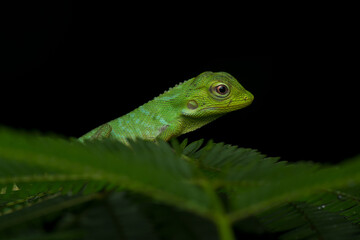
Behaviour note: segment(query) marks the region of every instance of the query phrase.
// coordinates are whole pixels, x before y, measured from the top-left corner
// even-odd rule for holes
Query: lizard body
[[[150,140],[161,139],[166,141],[173,137],[178,136],[197,129],[225,114],[229,112],[243,108],[249,105],[253,100],[253,95],[242,87],[234,77],[227,73],[223,72],[204,72],[196,77],[179,84],[150,101],[127,114],[102,125],[92,130],[79,138],[80,142],[89,139],[113,138],[127,144],[127,139],[132,139],[141,138]]]

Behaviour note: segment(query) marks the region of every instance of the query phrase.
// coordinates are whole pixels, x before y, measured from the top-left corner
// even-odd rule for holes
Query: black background
[[[357,86],[349,83],[357,79],[349,73],[356,65],[332,42],[312,33],[311,38],[287,34],[287,41],[274,41],[275,37],[282,39],[276,32],[257,29],[258,35],[246,34],[235,29],[222,35],[221,26],[206,27],[198,24],[195,33],[182,26],[183,22],[167,25],[167,17],[159,20],[139,19],[137,15],[126,16],[126,9],[119,9],[94,3],[79,3],[75,5],[65,1],[60,3],[33,4],[20,8],[4,22],[6,31],[2,57],[4,61],[1,67],[1,101],[0,124],[21,129],[36,130],[46,133],[54,133],[68,137],[78,137],[96,126],[125,114],[178,83],[193,77],[204,71],[227,71],[237,78],[242,85],[255,95],[254,103],[245,109],[231,113],[204,127],[181,138],[187,137],[191,140],[202,138],[257,149],[270,156],[279,156],[288,161],[310,160],[318,162],[334,163],[359,154]],[[228,46],[234,43],[241,51]]]

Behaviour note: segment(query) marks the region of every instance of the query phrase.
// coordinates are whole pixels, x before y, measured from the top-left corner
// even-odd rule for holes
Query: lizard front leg
[[[170,140],[171,138],[176,137],[180,135],[181,135],[183,129],[181,124],[174,124],[172,125],[164,125],[160,128],[159,132],[160,132],[156,139],[160,139],[166,141]]]
[[[97,131],[89,138],[92,140],[96,139],[100,139],[109,138],[111,135],[112,127],[108,124],[107,123],[102,125],[97,129]]]

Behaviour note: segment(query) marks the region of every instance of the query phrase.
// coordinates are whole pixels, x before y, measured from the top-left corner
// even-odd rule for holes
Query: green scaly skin
[[[213,121],[219,117],[229,112],[243,108],[251,104],[254,98],[252,94],[243,88],[234,77],[227,73],[223,72],[204,72],[196,77],[179,84],[138,108],[127,114],[102,125],[96,128],[79,138],[80,141],[91,139],[113,138],[127,144],[127,139],[132,139],[141,138],[149,140],[161,139],[167,141],[172,138],[197,129]]]

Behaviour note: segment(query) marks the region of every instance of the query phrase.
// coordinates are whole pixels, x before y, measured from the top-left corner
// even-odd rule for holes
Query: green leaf
[[[200,148],[204,141],[204,139],[200,139],[200,140],[195,141],[191,143],[184,148],[183,154],[188,156],[191,157],[192,157],[193,154]]]
[[[360,210],[360,185],[355,187],[350,187],[342,189],[335,190],[331,189],[327,189],[324,193],[315,195],[308,199],[307,198],[307,203],[320,208],[325,211],[338,214],[345,217],[347,220],[352,222],[356,224],[360,224],[360,216],[359,218]]]
[[[295,202],[272,210],[268,213],[262,216],[262,222],[270,231],[279,232],[284,232],[280,238],[281,239],[326,239],[335,239],[333,240],[342,239],[360,239],[360,226],[353,224],[345,219],[346,218],[335,213],[325,211],[323,206],[316,207],[303,203]]]
[[[211,204],[209,198],[203,190],[194,185],[188,184],[194,175],[194,167],[183,160],[173,152],[169,144],[163,142],[155,143],[138,140],[136,143],[132,142],[130,148],[118,142],[112,141],[93,142],[85,145],[77,142],[71,142],[59,138],[35,136],[25,133],[19,133],[14,131],[2,129],[0,133],[0,163],[4,167],[0,169],[0,188],[6,187],[10,184],[33,183],[42,182],[40,190],[57,191],[61,188],[69,189],[65,182],[72,181],[77,190],[87,182],[99,182],[102,186],[106,183],[120,186],[127,189],[147,195],[170,204],[174,204],[181,208],[186,208],[204,215],[208,214]],[[16,192],[24,198],[23,190]],[[30,195],[36,194],[36,189],[28,194]],[[98,190],[98,186],[94,189]]]
[[[188,223],[194,214],[198,215],[202,226],[213,234],[217,230],[218,237],[223,240],[231,240],[236,239],[231,225],[257,217],[264,222],[270,231],[285,232],[283,239],[297,238],[302,239],[317,237],[321,239],[329,239],[333,236],[339,237],[339,232],[344,232],[342,239],[353,239],[357,238],[360,215],[360,155],[335,166],[325,166],[308,162],[290,163],[262,154],[255,150],[210,141],[203,147],[203,140],[187,144],[187,139],[180,143],[176,140],[171,141],[172,145],[162,141],[154,143],[139,139],[129,142],[129,146],[109,140],[82,143],[53,136],[44,136],[1,128],[0,136],[0,227],[11,229],[21,225],[31,233],[30,227],[26,228],[25,223],[39,222],[38,227],[49,221],[46,217],[57,214],[65,226],[53,231],[55,237],[66,231],[75,238],[79,236],[77,227],[89,232],[97,227],[104,230],[100,235],[106,238],[142,238],[145,234],[160,239],[184,232],[181,236],[190,239],[201,239],[191,227],[171,228],[174,233],[163,232],[173,215],[160,214],[164,221],[152,221],[147,216],[148,212],[139,205],[124,197],[124,191],[146,197],[150,202],[168,206],[168,211],[177,216],[176,211],[184,211]],[[76,206],[81,208],[72,221],[67,221],[63,212]],[[40,229],[37,236],[48,238],[45,229]],[[143,226],[144,232],[136,232],[136,225]],[[88,216],[84,224],[78,221],[81,216]],[[210,239],[203,230],[203,239]],[[54,226],[62,225],[54,219]],[[6,236],[17,237],[16,232]],[[164,228],[157,226],[161,222]]]
[[[86,210],[80,220],[82,229],[85,234],[85,239],[112,239],[139,240],[144,239],[155,240],[159,239],[155,231],[154,230],[150,220],[142,211],[137,204],[133,203],[126,197],[124,193],[113,193],[106,200]]]

